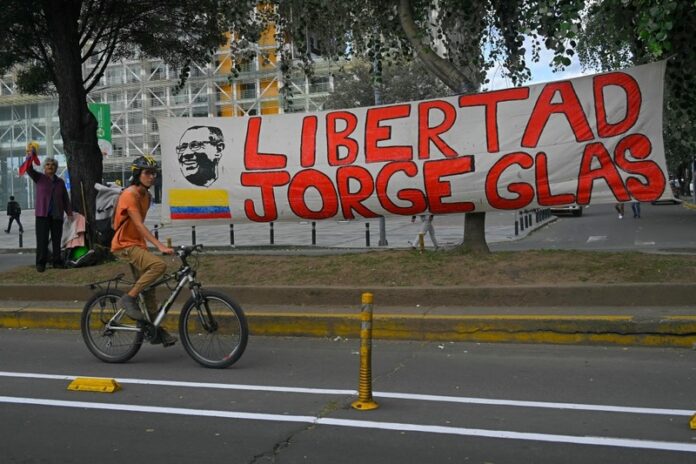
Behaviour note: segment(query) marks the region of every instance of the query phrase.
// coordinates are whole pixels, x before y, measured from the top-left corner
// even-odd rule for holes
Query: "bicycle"
[[[184,286],[188,286],[192,295],[182,307],[179,317],[179,328],[180,340],[188,355],[201,365],[211,368],[225,368],[235,363],[242,355],[248,342],[248,329],[246,317],[241,307],[224,293],[202,289],[201,283],[196,278],[196,271],[187,260],[194,252],[202,252],[202,245],[176,247],[176,254],[182,262],[180,268],[172,274],[167,274],[144,290],[138,297],[138,302],[146,320],[137,323],[126,316],[124,309],[118,307],[117,302],[125,292],[117,288],[119,284],[133,285],[124,278],[125,274],[120,274],[111,279],[88,284],[92,290],[99,290],[86,302],[81,315],[81,328],[82,336],[90,352],[100,360],[110,363],[123,363],[134,357],[141,348],[143,341],[153,341],[158,335],[158,329]],[[160,306],[156,314],[151,318],[146,308],[142,293],[164,284],[172,293]],[[172,288],[169,283],[174,281],[176,285]]]

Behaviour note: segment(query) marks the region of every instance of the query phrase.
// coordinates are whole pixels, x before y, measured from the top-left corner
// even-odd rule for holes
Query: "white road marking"
[[[586,243],[590,243],[599,241],[603,241],[607,239],[607,236],[589,236],[586,242]]]
[[[655,246],[656,244],[656,242],[652,241],[635,241],[634,244],[636,246]]]
[[[373,391],[373,397],[378,398],[390,398],[394,399],[471,404],[536,408],[557,409],[654,415],[681,416],[689,417],[694,414],[694,410],[619,406],[575,403],[529,401],[436,395]],[[151,385],[190,388],[200,388],[234,390],[309,394],[322,395],[341,395],[354,396],[358,394],[357,390],[343,389],[330,389],[257,385],[211,383],[159,380],[124,378],[115,378],[121,384]],[[0,371],[0,377],[28,378],[71,381],[78,377],[91,377],[87,375],[79,376],[13,372]]]
[[[267,414],[232,411],[208,410],[123,404],[114,404],[0,396],[0,403],[47,406],[99,410],[164,414],[263,421],[305,423],[320,425],[411,432],[432,433],[463,436],[533,441],[628,448],[673,451],[696,453],[696,444],[606,437],[578,436],[479,429],[447,426],[420,425],[416,424],[327,418],[311,416]]]

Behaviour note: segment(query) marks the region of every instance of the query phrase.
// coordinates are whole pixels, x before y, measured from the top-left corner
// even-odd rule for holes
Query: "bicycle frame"
[[[174,302],[181,292],[184,286],[188,285],[191,291],[192,296],[198,301],[200,294],[198,291],[202,285],[195,279],[195,272],[187,263],[185,257],[179,256],[182,260],[182,267],[173,274],[167,275],[144,289],[139,296],[139,301],[142,306],[145,303],[142,294],[159,286],[167,283],[173,280],[178,279],[176,287],[172,289],[170,294],[166,301],[158,308],[154,321],[151,320],[148,310],[143,311],[147,322],[157,329],[171,308]],[[131,325],[125,325],[120,322],[125,315],[125,310],[121,309],[105,324],[105,330],[143,332],[144,328]],[[122,274],[113,279],[92,284],[92,287],[97,286],[101,283],[116,281],[116,287],[119,282],[125,282]]]

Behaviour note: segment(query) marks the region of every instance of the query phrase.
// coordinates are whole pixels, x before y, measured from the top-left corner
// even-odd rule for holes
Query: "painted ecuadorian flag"
[[[231,215],[229,206],[227,190],[219,189],[208,190],[190,189],[169,189],[169,194],[170,216],[172,220],[211,219],[230,219]]]

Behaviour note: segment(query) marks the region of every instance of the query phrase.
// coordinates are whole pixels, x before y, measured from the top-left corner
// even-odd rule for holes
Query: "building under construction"
[[[254,53],[242,62],[235,63],[228,46],[220,47],[211,63],[191,63],[189,79],[182,88],[177,88],[181,71],[165,64],[162,60],[145,58],[109,63],[99,84],[88,96],[88,102],[108,104],[110,109],[112,151],[104,159],[104,179],[108,181],[120,180],[125,184],[129,176],[128,166],[131,160],[145,153],[161,156],[157,119],[164,117],[235,117],[247,115],[267,115],[320,110],[333,86],[328,66],[319,66],[311,79],[300,73],[288,80],[281,72],[276,53],[277,45],[272,31],[268,30],[255,46]],[[5,205],[10,195],[14,195],[24,209],[33,207],[33,185],[29,179],[18,177],[18,168],[24,158],[27,142],[34,140],[40,144],[40,154],[52,156],[60,162],[59,174],[65,176],[66,165],[59,125],[57,97],[21,95],[16,89],[14,73],[0,77],[0,204]],[[89,61],[84,64],[83,74],[87,76],[96,64]],[[289,92],[280,92],[281,86],[288,86]]]

